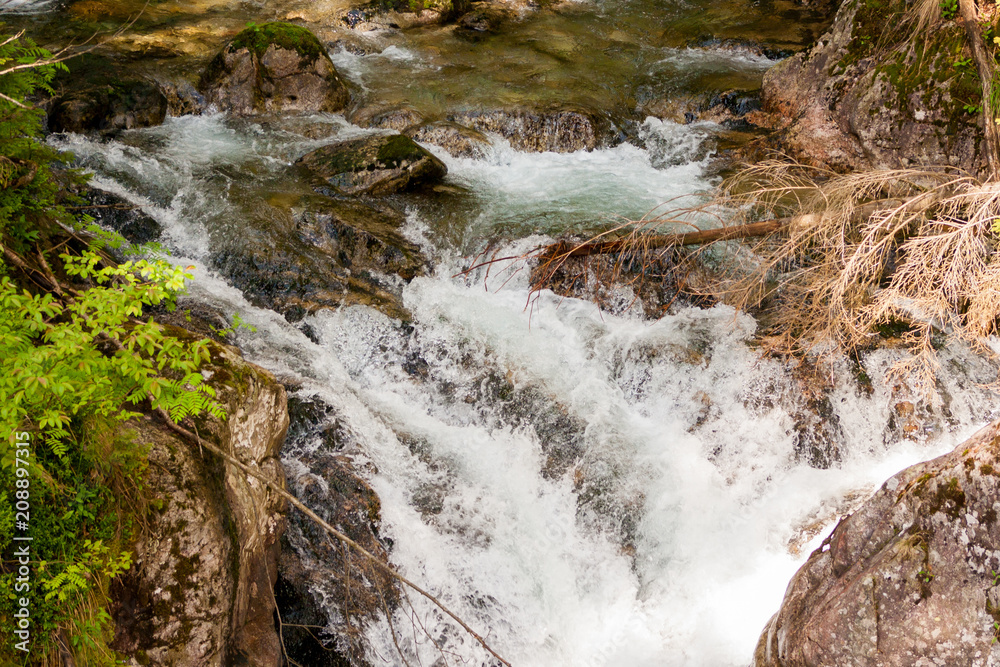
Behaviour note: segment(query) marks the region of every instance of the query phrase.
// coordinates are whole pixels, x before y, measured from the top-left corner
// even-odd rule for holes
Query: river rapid
[[[790,3],[582,1],[539,12],[496,37],[472,44],[429,30],[375,35],[367,49],[333,48],[337,67],[371,100],[405,101],[426,116],[482,100],[600,105],[620,125],[625,141],[589,152],[524,154],[496,135],[481,158],[457,158],[428,145],[448,165],[448,193],[395,200],[408,217],[404,231],[434,262],[429,273],[397,286],[410,319],[402,322],[363,304],[316,312],[295,323],[252,303],[215,271],[218,248],[239,242],[245,225],[264,224],[272,207],[296,208],[309,189],[289,168],[297,157],[334,139],[368,133],[339,115],[239,120],[212,111],[105,138],[61,134],[49,140],[94,173],[93,185],[123,197],[159,222],[174,261],[197,267],[189,298],[235,314],[256,328],[237,333],[244,354],[285,381],[298,400],[320,400],[344,439],[343,450],[381,499],[382,535],[394,565],[460,615],[514,666],[747,666],[763,624],[776,611],[791,575],[837,520],[892,474],[912,463],[944,453],[996,414],[994,396],[979,385],[996,379],[996,368],[964,349],[945,349],[935,397],[921,406],[919,429],[900,429],[893,406],[911,397],[886,375],[903,353],[889,348],[823,366],[828,408],[823,417],[837,454],[830,466],[818,469],[798,448],[802,383],[791,363],[763,357],[754,339],[757,322],[729,307],[675,306],[661,318],[647,318],[626,289],[607,308],[546,292],[530,299],[527,270],[517,260],[461,274],[486,242],[499,240],[503,255],[518,255],[561,233],[597,229],[622,217],[637,218],[669,201],[696,203],[717,181],[713,158],[733,139],[731,130],[712,123],[641,114],[651,100],[685,100],[732,88],[754,88],[775,60],[754,49],[718,44],[721,39],[750,37],[777,50],[801,48],[817,20]],[[488,654],[426,601],[414,595],[391,619],[372,622],[364,632],[371,664],[404,664],[397,643],[410,665],[491,664]],[[283,454],[294,491],[314,474],[304,460],[327,439],[301,437]],[[244,2],[227,21],[247,20],[267,10]],[[799,21],[779,29],[775,17]]]

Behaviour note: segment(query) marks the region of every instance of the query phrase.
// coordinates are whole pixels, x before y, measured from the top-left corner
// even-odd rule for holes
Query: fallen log
[[[649,236],[637,241],[631,238],[587,242],[579,244],[563,241],[552,244],[541,255],[552,259],[616,253],[634,247],[640,247],[644,249],[678,246],[699,245],[719,241],[764,236],[784,229],[789,223],[791,219],[775,219],[755,223],[683,233]]]

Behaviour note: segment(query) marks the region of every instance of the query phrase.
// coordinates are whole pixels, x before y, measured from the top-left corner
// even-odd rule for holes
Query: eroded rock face
[[[230,41],[209,65],[202,76],[198,87],[208,102],[230,113],[244,115],[279,111],[308,112],[337,112],[349,103],[350,94],[318,39],[305,28],[286,23],[269,23],[247,28]]]
[[[135,424],[139,441],[151,444],[146,485],[164,504],[136,546],[136,563],[113,594],[116,634],[112,647],[131,658],[129,664],[180,667],[206,667],[236,664],[273,667],[281,665],[281,653],[274,618],[273,586],[277,576],[279,540],[285,528],[285,501],[267,487],[182,439],[148,417]],[[235,349],[213,343],[211,361],[205,368],[229,417],[224,421],[201,419],[198,425],[199,434],[278,484],[285,485],[279,454],[288,424],[285,390],[269,373],[242,360]],[[191,336],[187,332],[174,330],[178,336]]]
[[[982,131],[976,106],[982,97],[974,67],[955,67],[966,54],[964,30],[954,21],[933,21],[924,36],[912,37],[913,28],[902,23],[903,14],[910,6],[901,0],[882,3],[849,0],[841,5],[832,27],[812,49],[781,62],[766,74],[763,85],[763,109],[780,117],[783,128],[775,141],[780,149],[805,162],[842,170],[869,168],[897,168],[911,165],[952,164],[976,171],[984,162],[977,150],[977,143]]]
[[[995,572],[1000,572],[1000,438],[1000,422],[993,423],[945,456],[909,468],[889,479],[861,509],[844,519],[792,579],[780,609],[763,632],[755,654],[755,667],[839,667],[939,665],[995,666],[1000,660],[1000,644],[994,642],[996,623],[1000,621],[1000,590]]]
[[[450,120],[482,132],[489,132],[501,135],[508,140],[513,148],[527,152],[572,152],[580,150],[593,150],[607,141],[610,133],[610,123],[595,113],[577,110],[538,111],[522,109],[467,112],[453,115]]]
[[[319,191],[325,194],[354,196],[359,195],[379,196],[400,192],[442,180],[447,173],[447,167],[435,156],[408,137],[400,134],[372,135],[328,145],[307,154],[297,161],[317,180]]]
[[[317,196],[300,212],[277,209],[269,210],[268,218],[246,228],[244,235],[222,248],[212,256],[214,265],[255,304],[277,310],[293,321],[320,308],[362,303],[375,307],[394,317],[406,317],[396,286],[424,271],[428,262],[417,246],[398,232],[406,218],[389,210],[376,209],[354,201],[339,201]]]

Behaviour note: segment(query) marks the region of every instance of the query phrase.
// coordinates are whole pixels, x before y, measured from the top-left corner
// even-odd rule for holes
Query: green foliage
[[[49,83],[57,71],[67,69],[62,63],[41,64],[52,56],[49,52],[40,48],[28,37],[5,42],[0,48],[0,103],[0,234],[7,234],[15,241],[34,241],[39,220],[55,218],[66,224],[73,219],[65,210],[55,205],[60,187],[50,170],[50,165],[62,162],[65,158],[52,148],[37,140],[41,130],[42,111],[22,102],[36,90],[51,91]]]
[[[940,0],[939,4],[943,19],[948,20],[954,19],[958,13],[959,7],[958,0]]]
[[[969,69],[973,67],[971,57],[963,57],[957,59],[953,62],[953,66],[957,69]]]
[[[97,248],[125,249],[120,236],[99,232],[90,250],[60,253],[62,273],[77,287],[65,285],[54,293],[40,292],[21,274],[22,284],[0,263],[0,549],[6,550],[0,565],[0,635],[8,638],[0,647],[0,665],[32,664],[56,661],[55,630],[66,632],[78,665],[117,665],[117,656],[106,646],[113,634],[113,622],[106,608],[111,581],[131,566],[133,541],[148,509],[156,503],[144,489],[148,448],[132,439],[125,423],[142,409],[163,408],[175,421],[193,415],[225,416],[198,368],[209,358],[209,342],[177,339],[144,315],[147,307],[172,306],[190,276],[189,270],[149,257],[111,266],[96,253]],[[45,90],[59,64],[44,64],[50,55],[23,37],[6,41],[0,36],[0,214],[0,243],[10,252],[32,258],[42,256],[47,237],[62,224],[82,228],[92,221],[76,218],[58,203],[68,196],[50,168],[69,159],[39,141],[41,111],[24,101],[36,90]],[[8,561],[15,526],[14,489],[22,501],[30,496],[31,588],[17,589],[16,560]],[[29,599],[31,612],[32,646],[28,657],[13,648],[14,612],[21,598]],[[30,433],[30,450],[17,451],[18,433]],[[61,265],[51,256],[47,263]]]
[[[221,412],[197,368],[210,356],[204,340],[190,346],[163,334],[162,327],[153,321],[135,322],[145,307],[171,300],[188,277],[184,270],[161,261],[127,262],[119,266],[98,268],[99,257],[91,251],[79,256],[62,255],[68,275],[95,281],[96,285],[65,303],[52,294],[33,294],[17,289],[9,277],[0,278],[0,432],[12,435],[17,429],[40,432],[60,460],[73,438],[71,420],[82,414],[93,414],[123,422],[135,413],[121,408],[153,397],[153,407],[166,409],[176,420],[206,411],[221,417]],[[0,467],[13,466],[12,441],[0,448]],[[107,344],[119,348],[108,352]],[[165,370],[174,377],[163,377]]]

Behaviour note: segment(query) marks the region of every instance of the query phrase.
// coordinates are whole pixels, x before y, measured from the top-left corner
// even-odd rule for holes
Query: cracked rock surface
[[[1000,422],[994,422],[944,456],[910,467],[889,479],[857,512],[843,519],[791,580],[781,607],[764,630],[755,653],[755,667],[833,667],[947,665],[987,666],[1000,664],[1000,643],[993,642],[1000,614],[1000,524],[997,520],[1000,502]]]

